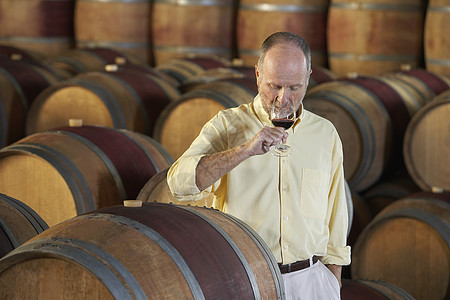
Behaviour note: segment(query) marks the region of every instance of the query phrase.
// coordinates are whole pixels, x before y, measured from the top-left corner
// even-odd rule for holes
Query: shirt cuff
[[[345,265],[349,265],[351,262],[351,248],[350,246],[342,247],[336,247],[329,245],[327,247],[327,255],[321,258],[321,262],[324,264],[330,264],[341,265],[341,266]]]

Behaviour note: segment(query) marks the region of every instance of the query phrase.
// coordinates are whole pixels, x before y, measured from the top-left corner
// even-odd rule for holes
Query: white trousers
[[[335,300],[340,299],[340,289],[338,280],[330,270],[322,263],[318,261],[311,267],[298,271],[285,274],[282,274],[285,290],[286,300]]]

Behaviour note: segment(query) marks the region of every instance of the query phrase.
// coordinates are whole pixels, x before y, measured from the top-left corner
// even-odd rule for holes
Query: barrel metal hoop
[[[374,224],[378,221],[385,220],[389,220],[400,217],[412,218],[423,222],[430,226],[442,235],[443,239],[447,243],[447,247],[450,247],[450,233],[449,226],[445,222],[438,218],[433,214],[427,211],[410,208],[402,208],[384,213],[375,218],[373,224]]]
[[[422,10],[422,6],[420,5],[412,5],[390,4],[382,4],[360,3],[362,2],[354,3],[356,2],[350,3],[343,3],[335,2],[330,4],[330,7],[340,8],[344,9],[348,9],[357,10],[357,9],[364,10],[384,10],[407,11],[416,11],[420,12]]]
[[[314,93],[314,95],[317,95],[334,103],[345,108],[353,118],[353,119],[361,131],[368,133],[368,136],[362,135],[362,147],[363,151],[361,163],[361,167],[356,171],[352,178],[348,182],[350,186],[358,186],[367,174],[375,159],[375,153],[374,149],[376,142],[374,130],[369,121],[369,117],[355,101],[340,93],[332,91],[321,90]],[[338,102],[336,98],[343,100],[344,101]]]
[[[65,43],[69,44],[69,43],[73,42],[73,38],[61,37],[25,37],[13,36],[10,36],[6,37],[0,37],[0,41],[14,42],[17,43],[29,43],[42,44],[46,44]]]
[[[266,3],[262,4],[240,4],[238,9],[248,10],[252,10],[268,12],[307,12],[305,13],[312,12],[327,12],[329,6],[317,5],[295,5],[271,4]]]
[[[196,47],[182,46],[178,46],[158,45],[157,44],[153,46],[156,51],[161,51],[173,53],[186,54],[192,53],[203,54],[214,54],[218,55],[222,54],[230,54],[230,49],[226,48],[210,47]]]
[[[16,248],[21,245],[20,244],[11,228],[8,226],[7,222],[3,220],[4,219],[0,217],[0,229],[5,233],[13,248]]]
[[[233,6],[233,0],[154,0],[155,3],[160,3],[172,5],[183,6]]]
[[[203,292],[197,280],[182,256],[174,246],[172,245],[163,237],[157,232],[151,228],[146,226],[139,222],[129,218],[118,215],[110,214],[89,214],[81,216],[75,217],[77,219],[81,218],[100,219],[104,219],[128,226],[137,230],[146,236],[153,241],[164,250],[167,255],[173,260],[180,270],[187,282],[191,290],[194,299],[199,300],[205,299]]]
[[[13,263],[24,261],[37,254],[41,257],[51,257],[56,258],[60,257],[77,263],[84,267],[92,273],[96,275],[99,279],[111,293],[115,299],[147,299],[146,295],[134,277],[116,258],[97,246],[84,241],[62,237],[53,237],[45,239],[38,240],[25,244],[9,253],[5,258],[5,263],[12,260]],[[128,285],[135,297],[130,296],[130,291],[125,287]],[[0,263],[0,270],[3,268]]]
[[[156,172],[156,174],[160,172],[161,171],[158,166],[155,160],[152,156],[151,153],[148,152],[146,148],[141,145],[136,139],[125,130],[118,130],[118,132],[124,135],[139,147],[145,154],[145,155],[149,161],[150,159],[150,161],[154,168]]]
[[[3,152],[17,151],[18,152],[28,152],[34,155],[36,155],[43,159],[53,166],[59,174],[63,177],[67,184],[74,199],[77,213],[79,214],[87,212],[84,195],[86,194],[88,204],[93,203],[89,187],[82,183],[83,177],[79,178],[81,186],[84,190],[84,194],[81,189],[73,173],[80,175],[81,174],[76,166],[75,166],[60,153],[53,149],[44,145],[33,143],[22,143],[6,147],[0,150],[0,154]],[[62,165],[61,160],[64,164],[64,166]]]
[[[241,262],[247,274],[249,280],[252,287],[253,294],[255,298],[253,299],[261,299],[261,298],[257,282],[254,274],[247,260],[244,255],[240,249],[230,236],[217,224],[205,216],[188,206],[176,206],[179,208],[190,212],[209,224],[212,227],[224,238],[231,247]]]
[[[267,245],[254,230],[241,220],[229,214],[224,213],[220,211],[217,212],[220,214],[238,224],[242,230],[246,232],[249,237],[254,241],[256,245],[260,250],[265,259],[274,278],[278,284],[275,284],[276,286],[277,295],[278,299],[285,299],[285,295],[284,284],[280,270],[276,261],[270,249]]]
[[[10,118],[7,117],[5,106],[0,96],[0,148],[7,144],[8,131],[9,131],[8,127],[8,122]]]
[[[1,193],[0,194],[0,198],[4,200],[9,204],[19,211],[30,223],[34,228],[38,234],[49,228],[48,224],[32,209],[27,205],[24,203],[18,200]]]
[[[93,151],[102,161],[106,166],[110,173],[113,179],[116,184],[121,199],[126,199],[126,194],[124,186],[121,178],[117,169],[113,163],[105,153],[97,146],[89,140],[81,136],[74,133],[67,131],[62,130],[58,131],[53,131],[53,132],[64,135],[69,136],[75,139],[83,144]]]
[[[82,47],[92,48],[99,47],[108,47],[115,48],[128,49],[143,48],[145,49],[151,47],[150,43],[146,42],[124,42],[126,41],[121,42],[101,41],[96,40],[96,41],[77,39],[76,44],[77,42],[77,46]]]
[[[330,52],[329,55],[331,58],[338,59],[346,60],[367,61],[394,61],[402,62],[416,61],[420,58],[415,55],[405,55],[401,54],[397,55],[393,55],[371,54],[364,54],[346,53],[342,53]]]

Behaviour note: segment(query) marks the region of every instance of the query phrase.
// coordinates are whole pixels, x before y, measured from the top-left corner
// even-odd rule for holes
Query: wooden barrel
[[[0,259],[14,249],[18,247],[33,237],[48,229],[48,226],[42,218],[32,209],[24,203],[18,200],[1,193],[0,194]]]
[[[21,60],[13,61],[8,58],[0,57],[0,148],[21,138],[25,135],[25,129],[26,117],[30,106],[41,91],[50,86],[57,83],[59,79],[57,75],[43,65],[35,61],[25,60]]]
[[[382,210],[389,205],[398,200],[411,194],[419,191],[419,189],[412,179],[407,174],[403,174],[389,179],[383,180],[374,185],[370,189],[366,190],[362,196],[365,202],[374,216],[378,214]]]
[[[185,57],[189,54],[193,54],[222,57],[230,60],[234,54],[233,30],[235,20],[234,13],[235,9],[233,0],[220,0],[200,1],[190,0],[182,1],[158,0],[153,4],[152,21],[152,35],[153,49],[155,60],[155,67],[172,59]]]
[[[450,151],[449,131],[450,97],[450,89],[439,95],[433,100],[421,109],[412,119],[408,125],[403,143],[403,150],[405,163],[409,174],[418,186],[425,191],[430,191],[436,188],[450,191],[450,172],[449,174],[450,159],[449,155]]]
[[[49,56],[56,55],[66,50],[74,47],[74,33],[73,20],[75,0],[62,0],[58,1],[50,0],[36,0],[28,1],[6,0],[0,0],[0,9],[3,13],[0,19],[0,43],[4,45],[8,45],[31,50],[38,52],[45,56]]]
[[[389,283],[381,281],[369,280],[353,280],[344,279],[342,282],[341,294],[341,298],[347,300],[356,300],[365,299],[378,300],[376,299],[385,300],[415,300],[410,294],[403,290]]]
[[[180,85],[184,83],[190,79],[210,69],[224,68],[229,66],[231,64],[228,60],[217,57],[191,56],[192,57],[187,57],[172,59],[155,67],[156,70],[169,76],[174,80]]]
[[[311,48],[312,54],[312,63],[319,66],[327,66],[326,33],[326,29],[328,5],[329,0],[322,0],[318,1],[310,0],[282,0],[241,0],[239,5],[237,21],[237,44],[239,56],[247,66],[254,66],[257,62],[259,55],[259,49],[263,41],[271,34],[277,31],[288,31],[296,33],[304,37],[308,42]]]
[[[238,105],[251,102],[256,94],[256,91],[249,88],[249,84],[253,86],[255,83],[250,79],[241,78],[240,81],[220,81],[214,82],[200,86],[182,95],[179,100],[171,103],[163,110],[157,119],[153,136],[171,155],[175,159],[179,158],[199,134],[203,126],[215,115],[221,110],[233,107],[237,107]]]
[[[76,5],[74,21],[75,27],[75,37],[77,48],[103,47],[115,49],[121,52],[135,56],[149,65],[153,64],[151,44],[151,0],[117,0],[113,1],[95,0],[78,0]]]
[[[141,190],[136,199],[140,200],[144,202],[149,202],[172,203],[178,205],[183,205],[202,206],[210,208],[214,208],[213,198],[213,194],[204,199],[197,201],[180,201],[173,196],[168,186],[167,181],[167,173],[169,168],[164,169],[150,179],[144,186]]]
[[[426,69],[433,72],[450,77],[450,54],[448,50],[450,47],[450,40],[448,37],[448,32],[444,29],[450,27],[450,3],[446,0],[429,0],[426,15],[424,27],[424,49]]]
[[[312,68],[312,73],[311,73],[309,85],[308,87],[309,89],[322,83],[337,80],[338,78],[337,74],[336,74],[330,70],[324,67],[316,65],[312,65],[311,70]]]
[[[353,0],[331,0],[328,17],[327,34],[327,41],[329,64],[329,68],[340,76],[344,76],[350,72],[356,72],[367,75],[381,75],[387,72],[399,70],[402,64],[409,64],[413,67],[417,67],[421,63],[423,42],[422,41],[424,17],[424,8],[421,0],[384,0],[380,1],[372,0],[362,2]]]
[[[32,208],[51,226],[76,215],[98,208],[117,204],[128,198],[135,198],[141,189],[150,178],[161,170],[167,168],[173,161],[167,152],[151,138],[131,131],[92,126],[64,127],[57,130],[34,134],[0,150],[0,191],[21,200]]]
[[[450,194],[419,193],[410,195],[388,206],[366,227],[353,248],[352,263],[352,279],[372,279],[386,281],[403,289],[417,299],[447,299],[450,295],[450,203]],[[443,201],[438,199],[447,199]]]
[[[41,92],[35,102],[30,108],[26,125],[27,135],[67,125],[69,119],[82,119],[85,125],[100,125],[119,129],[123,128],[151,135],[157,118],[161,111],[171,102],[181,96],[177,88],[163,79],[140,71],[129,70],[125,68],[109,72],[89,72],[78,75],[71,80],[63,81],[48,88]]]
[[[2,56],[8,58],[12,60],[21,60],[40,61],[44,60],[46,57],[42,54],[32,50],[28,49],[20,48],[20,47],[4,45],[0,44],[0,56]]]
[[[227,67],[225,68],[216,68],[208,69],[196,75],[191,76],[179,86],[180,93],[185,93],[199,86],[221,80],[225,80],[239,78],[246,78],[247,76],[243,73],[237,70],[232,68]]]
[[[361,76],[354,79],[345,79],[328,82],[319,85],[308,90],[304,103],[306,108],[330,120],[334,124],[340,135],[343,145],[345,174],[350,186],[358,192],[368,188],[378,180],[388,167],[397,167],[397,163],[401,162],[401,142],[412,113],[420,107],[418,101],[410,91],[410,87],[382,77]]]
[[[141,207],[114,206],[76,217],[47,230],[0,260],[0,295],[13,298],[20,292],[26,299],[35,295],[45,298],[89,298],[93,295],[101,299],[284,299],[284,288],[277,263],[264,241],[248,226],[236,218],[213,209],[172,205],[161,203],[143,203]],[[44,277],[48,280],[37,280]]]
[[[44,62],[61,73],[64,79],[68,79],[82,73],[92,71],[103,71],[108,64],[120,64],[122,67],[136,64],[140,65],[144,64],[139,59],[112,48],[92,47],[90,48],[71,49],[62,53],[59,55],[47,58]]]

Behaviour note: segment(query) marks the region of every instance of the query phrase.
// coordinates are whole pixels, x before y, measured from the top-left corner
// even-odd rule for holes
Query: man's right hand
[[[270,127],[266,126],[257,133],[254,137],[244,144],[244,146],[249,152],[249,156],[260,155],[269,152],[270,147],[286,141],[288,134],[282,127]]]

